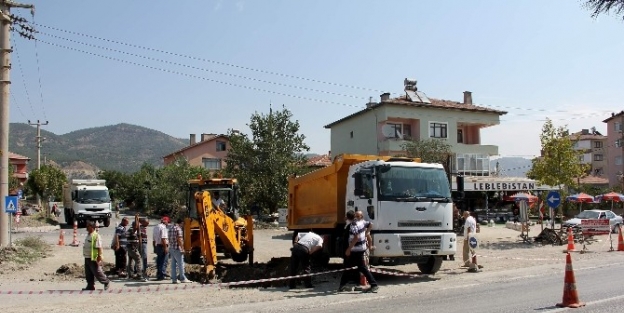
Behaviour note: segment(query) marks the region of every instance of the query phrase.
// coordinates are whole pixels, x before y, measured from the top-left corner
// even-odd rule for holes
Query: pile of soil
[[[2,247],[4,248],[0,248],[0,264],[2,264],[8,261],[8,260],[12,259],[12,255],[16,254],[17,252],[17,248],[13,247]]]
[[[63,276],[64,278],[75,279],[80,279],[85,278],[85,272],[84,265],[80,265],[76,263],[71,263],[69,264],[65,264],[61,266],[56,270],[55,275],[59,276]],[[113,263],[103,262],[103,269],[106,275],[109,276],[113,274],[111,270],[115,267]]]

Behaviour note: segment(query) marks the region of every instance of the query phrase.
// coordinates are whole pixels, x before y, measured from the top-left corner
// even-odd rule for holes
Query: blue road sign
[[[561,202],[561,198],[559,193],[556,191],[550,191],[547,195],[546,201],[547,201],[549,207],[553,208],[553,209],[558,207],[559,206]]]
[[[16,213],[18,209],[18,197],[16,196],[6,196],[5,199],[5,213]]]
[[[478,246],[478,242],[476,237],[470,237],[469,242],[469,244],[470,248],[474,249]]]
[[[20,200],[23,196],[23,192],[22,189],[19,189],[17,195]]]

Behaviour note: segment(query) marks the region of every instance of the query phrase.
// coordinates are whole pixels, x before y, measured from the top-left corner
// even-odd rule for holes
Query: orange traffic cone
[[[64,231],[61,230],[60,232],[58,244],[59,246],[63,246],[65,245],[64,242]]]
[[[74,221],[73,232],[73,240],[71,244],[70,245],[75,247],[79,246],[79,243],[77,237],[77,221]]]
[[[576,251],[574,241],[574,237],[572,231],[572,227],[568,227],[568,241],[567,248],[564,252],[564,253]]]
[[[618,239],[618,246],[617,251],[624,251],[624,240],[622,232],[622,229],[620,225],[618,225],[619,232]]]
[[[577,308],[585,306],[586,303],[580,302],[577,291],[574,273],[573,270],[571,258],[571,255],[568,253],[566,257],[566,268],[564,280],[564,286],[562,302],[555,305],[559,307]]]
[[[361,273],[360,274],[360,288],[364,288],[364,287],[368,286],[368,282],[365,276]],[[365,254],[364,259],[365,266],[369,267],[368,258]]]

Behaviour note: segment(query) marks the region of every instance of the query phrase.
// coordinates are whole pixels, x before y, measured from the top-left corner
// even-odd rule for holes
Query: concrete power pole
[[[31,123],[30,120],[28,121],[29,125],[36,125],[37,127],[37,134],[36,138],[37,146],[37,169],[40,169],[41,163],[41,144],[43,139],[41,135],[41,126],[49,125],[47,124],[50,122],[46,121],[45,123],[41,123],[38,119],[36,123]]]
[[[10,215],[5,212],[5,197],[9,195],[9,145],[9,110],[10,88],[10,71],[11,67],[10,54],[12,51],[10,40],[11,26],[13,22],[10,12],[10,8],[24,8],[31,9],[34,13],[34,5],[21,4],[8,0],[0,0],[0,68],[0,206],[2,209],[0,212],[0,247],[5,247],[9,245],[10,232],[9,223]]]

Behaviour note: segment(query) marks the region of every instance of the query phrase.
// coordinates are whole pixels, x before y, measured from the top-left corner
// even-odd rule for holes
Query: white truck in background
[[[73,225],[74,221],[77,221],[79,226],[84,226],[86,221],[91,220],[97,221],[105,227],[109,227],[112,214],[112,205],[110,195],[105,180],[95,179],[71,179],[69,183],[64,184],[63,189],[63,199],[65,222],[69,225]]]

